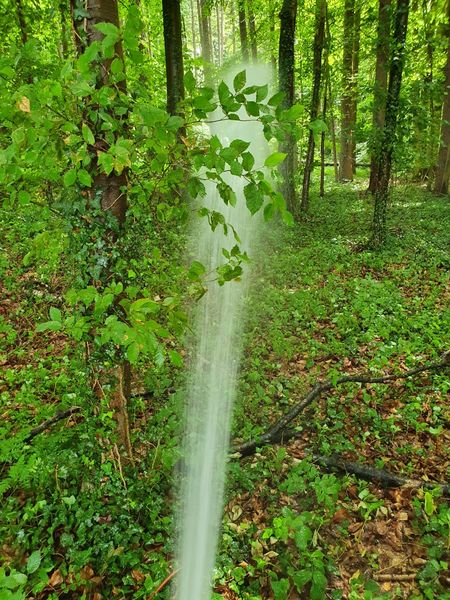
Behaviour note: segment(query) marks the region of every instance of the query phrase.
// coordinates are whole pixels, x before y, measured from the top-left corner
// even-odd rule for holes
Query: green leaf
[[[301,524],[296,530],[294,535],[294,539],[298,549],[302,552],[306,550],[308,545],[312,538],[313,534],[310,528],[305,525]]]
[[[304,107],[300,104],[294,104],[294,105],[284,112],[283,119],[283,120],[288,121],[295,121],[301,117],[303,115],[304,111]]]
[[[259,104],[253,101],[247,101],[245,106],[247,114],[250,116],[258,117],[260,113],[259,108]]]
[[[436,509],[432,494],[429,492],[425,492],[424,499],[424,509],[427,516],[432,516]]]
[[[274,153],[267,157],[264,164],[265,166],[270,168],[275,167],[281,163],[286,157],[287,155],[286,153],[278,152],[274,152]]]
[[[273,592],[274,596],[274,600],[287,600],[290,586],[288,579],[282,579],[277,581],[272,580],[271,585]]]
[[[196,280],[206,273],[206,269],[203,264],[197,261],[193,261],[189,269],[188,274],[188,278],[191,280]]]
[[[256,102],[260,102],[266,98],[268,93],[268,86],[267,84],[262,86],[258,86],[256,92]]]
[[[225,82],[221,81],[218,87],[218,90],[219,100],[221,104],[225,104],[227,101],[232,95],[230,90]]]
[[[315,570],[312,575],[312,584],[310,592],[310,596],[311,600],[322,600],[325,596],[325,592],[327,584],[327,579],[322,571]]]
[[[29,557],[27,561],[26,567],[27,573],[31,574],[35,572],[39,567],[42,559],[41,554],[39,550],[35,550]]]
[[[69,187],[73,185],[76,181],[77,175],[76,169],[71,169],[65,173],[63,178],[63,182],[65,187]]]
[[[295,572],[292,577],[295,585],[298,591],[301,592],[305,585],[310,581],[312,577],[312,573],[310,570],[306,569],[302,569],[302,570]]]
[[[238,139],[236,139],[231,142],[230,147],[238,151],[239,155],[240,154],[246,150],[250,146],[250,142],[245,141]]]
[[[246,71],[244,70],[240,72],[234,77],[233,84],[233,85],[235,92],[238,92],[245,86],[246,82]]]
[[[274,107],[276,107],[280,105],[283,100],[285,95],[284,92],[279,92],[274,95],[268,100],[268,105]]]
[[[89,187],[92,185],[92,179],[89,173],[84,169],[80,169],[77,174],[78,180],[82,185]]]
[[[253,156],[250,152],[244,152],[242,155],[242,165],[244,169],[244,170],[249,171],[253,168],[255,161],[254,157]]]
[[[184,79],[184,84],[186,91],[190,92],[191,93],[196,89],[197,83],[195,78],[191,70],[190,70],[185,74]]]
[[[58,308],[54,307],[50,307],[49,313],[50,317],[53,321],[60,322],[62,321],[62,317],[61,312]]]
[[[168,352],[169,358],[172,364],[177,367],[182,367],[183,365],[183,361],[181,356],[178,352],[173,350],[169,350]]]
[[[18,199],[20,204],[23,205],[27,204],[31,199],[31,195],[26,191],[24,190],[20,190],[18,193]]]
[[[244,195],[246,199],[246,204],[251,214],[255,214],[262,207],[264,200],[263,194],[255,183],[251,182],[244,187]]]
[[[130,362],[130,363],[135,364],[137,361],[139,354],[140,354],[141,346],[138,342],[134,341],[128,346],[126,351],[127,357]]]
[[[82,129],[82,135],[87,144],[93,145],[95,143],[95,139],[93,134],[89,126],[84,123],[83,122]]]
[[[93,27],[103,34],[107,36],[115,37],[117,40],[120,36],[120,30],[113,23],[107,22],[104,22],[96,24]]]

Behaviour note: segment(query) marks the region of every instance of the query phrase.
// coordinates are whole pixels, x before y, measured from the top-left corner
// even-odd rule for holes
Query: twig
[[[64,411],[58,413],[45,421],[40,425],[30,431],[23,440],[26,444],[39,434],[47,429],[51,426],[59,421],[64,419],[76,413],[81,412],[82,408],[78,406],[74,406]]]
[[[245,443],[232,449],[232,453],[238,453],[243,457],[251,455],[255,453],[257,448],[269,444],[278,443],[293,437],[293,432],[287,428],[297,416],[317,398],[323,393],[328,391],[341,384],[352,382],[366,384],[385,384],[400,379],[405,379],[426,371],[434,371],[443,369],[450,366],[450,353],[446,352],[442,357],[441,362],[433,363],[412,369],[403,373],[394,374],[386,376],[374,377],[363,375],[345,376],[338,378],[335,382],[329,381],[316,383],[306,396],[297,403],[284,415],[277,421],[263,434],[259,438]]]
[[[148,600],[153,600],[156,596],[174,577],[179,571],[181,569],[176,569],[165,578],[164,580],[152,594],[150,595]]]

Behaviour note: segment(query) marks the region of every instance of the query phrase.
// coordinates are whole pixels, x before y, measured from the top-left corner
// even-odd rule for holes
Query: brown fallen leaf
[[[57,569],[57,570],[53,572],[48,582],[48,586],[55,587],[61,585],[62,582],[63,584],[63,578],[61,574],[59,569]]]
[[[31,112],[30,105],[30,101],[26,96],[22,96],[17,102],[16,104],[17,108],[23,112],[29,113]]]

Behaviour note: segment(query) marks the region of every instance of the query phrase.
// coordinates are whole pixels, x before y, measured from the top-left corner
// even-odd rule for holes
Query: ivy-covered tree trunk
[[[318,115],[320,99],[320,90],[322,74],[322,55],[324,46],[325,32],[326,4],[326,0],[316,0],[315,32],[313,58],[313,86],[310,111],[310,120],[312,124],[317,119]],[[315,144],[314,131],[310,127],[307,150],[304,167],[301,202],[301,212],[307,212],[309,207],[309,191],[312,171],[314,164],[314,156]]]
[[[444,96],[442,112],[442,117],[440,139],[440,144],[434,189],[437,194],[448,194],[449,190],[450,170],[450,1],[448,4],[448,14],[447,31],[448,41],[447,60],[445,68]]]
[[[181,17],[180,0],[162,0],[164,36],[166,76],[167,98],[167,110],[170,115],[180,114],[179,104],[184,98],[184,79],[183,56],[182,33]]]
[[[381,145],[382,132],[384,127],[389,63],[390,16],[391,16],[391,0],[379,0],[377,37],[376,60],[374,92],[373,109],[372,139],[371,142],[371,157],[370,178],[368,191],[373,193],[377,187],[378,178],[378,161]]]
[[[353,146],[354,124],[352,119],[353,109],[354,84],[353,79],[353,62],[354,40],[355,16],[355,0],[345,0],[344,25],[343,72],[341,107],[341,136],[340,167],[339,176],[341,181],[349,181],[353,180]]]
[[[240,38],[242,57],[244,62],[248,62],[249,58],[248,42],[247,27],[245,7],[245,3],[244,0],[237,0],[238,4],[238,10],[239,28]]]
[[[255,64],[258,58],[257,43],[257,36],[256,31],[255,18],[253,8],[253,0],[247,0],[247,4],[249,24],[250,40],[252,59]]]
[[[96,130],[95,123],[91,122],[87,125],[92,127],[93,143],[89,145],[91,157],[90,167],[92,179],[91,198],[99,198],[101,207],[105,211],[109,212],[117,222],[117,231],[121,230],[126,220],[127,204],[127,178],[126,167],[119,174],[114,170],[107,174],[104,170],[100,169],[97,160],[97,148],[102,148],[104,143],[102,132]],[[110,23],[120,29],[117,0],[87,0],[85,7],[86,12],[89,16],[85,18],[78,18],[78,0],[71,0],[72,15],[74,22],[74,27],[78,42],[77,47],[83,50],[94,42],[103,40],[104,36],[96,26],[100,23]],[[111,407],[114,413],[118,426],[118,436],[120,444],[125,448],[128,458],[132,460],[132,453],[129,430],[127,403],[130,396],[131,378],[131,370],[127,360],[118,365],[114,374],[116,381]],[[114,55],[110,58],[104,58],[98,66],[97,77],[97,87],[111,87],[118,95],[126,93],[126,83],[124,74],[120,80],[111,81],[111,64],[116,57],[123,62],[123,52],[122,45],[119,39],[114,48]],[[114,240],[117,234],[110,231],[105,231],[105,238]],[[118,118],[110,107],[110,118],[114,121]],[[102,386],[99,391],[103,394]]]
[[[294,54],[295,36],[297,12],[297,0],[283,0],[283,4],[279,14],[280,22],[279,53],[279,89],[284,95],[282,106],[285,110],[294,104],[294,68],[295,58]],[[281,165],[280,171],[283,179],[282,190],[288,210],[294,215],[298,217],[298,209],[296,205],[296,197],[294,176],[295,172],[296,150],[295,141],[291,134],[287,134],[285,141],[280,146],[280,150],[288,155]]]
[[[389,184],[391,173],[393,153],[395,146],[400,94],[403,71],[405,49],[409,10],[409,0],[397,0],[393,35],[391,45],[391,53],[389,79],[389,83],[386,104],[386,114],[378,165],[378,181],[375,193],[375,199],[371,246],[377,248],[385,243],[387,232],[387,208],[389,192]]]

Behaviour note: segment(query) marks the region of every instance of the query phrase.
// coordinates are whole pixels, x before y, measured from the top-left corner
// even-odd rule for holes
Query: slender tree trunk
[[[232,49],[233,55],[235,55],[237,50],[236,47],[236,13],[235,0],[231,0],[231,11],[232,33]]]
[[[321,131],[321,141],[320,152],[321,160],[320,183],[320,197],[324,197],[325,193],[324,183],[325,179],[325,144],[326,138],[325,131]],[[326,81],[326,85],[324,86],[323,109],[323,118],[325,122],[327,115],[327,100],[328,86]]]
[[[249,59],[249,57],[247,27],[245,9],[245,4],[244,0],[237,0],[238,6],[239,28],[240,38],[242,57],[244,62],[247,63]]]
[[[68,58],[69,48],[69,36],[67,24],[68,14],[68,4],[66,0],[61,0],[59,4],[59,10],[61,25],[61,55],[63,59]]]
[[[179,104],[184,98],[184,78],[181,17],[180,0],[162,0],[164,36],[166,73],[167,101],[167,110],[170,115],[180,114]]]
[[[341,101],[341,140],[340,163],[340,171],[339,175],[341,181],[349,181],[353,180],[353,165],[352,157],[354,126],[352,119],[353,85],[353,61],[355,13],[355,0],[345,0],[344,27],[343,71],[343,80],[342,85],[343,91]]]
[[[393,154],[395,146],[400,94],[402,78],[409,11],[409,0],[397,0],[393,35],[391,47],[391,54],[388,91],[387,95],[385,125],[383,131],[382,143],[380,151],[378,171],[379,175],[377,187],[375,191],[375,201],[371,245],[376,248],[384,244],[387,234],[387,207]]]
[[[382,133],[384,127],[389,63],[390,18],[391,14],[391,0],[379,0],[378,23],[376,58],[373,113],[371,161],[370,178],[368,192],[373,193],[377,187],[379,176],[377,169],[379,163],[378,158],[380,153]]]
[[[440,146],[438,156],[434,191],[439,194],[449,194],[450,166],[450,1],[448,4],[448,16],[447,31],[448,41],[447,60],[445,68],[444,98],[443,102],[440,138]]]
[[[202,56],[204,63],[204,74],[206,83],[210,83],[211,73],[212,53],[210,27],[208,11],[206,0],[197,0],[197,6],[199,22],[200,39],[202,51]]]
[[[216,17],[217,39],[217,53],[218,63],[219,67],[222,64],[223,60],[222,39],[221,38],[221,25],[220,8],[219,3],[216,3]]]
[[[258,58],[257,53],[257,38],[256,31],[255,18],[253,10],[253,0],[247,0],[247,6],[249,22],[250,41],[252,57],[253,63],[256,63]]]
[[[198,58],[197,57],[197,41],[196,32],[195,13],[194,4],[193,0],[190,0],[190,8],[191,20],[192,40],[192,44],[193,50],[192,54],[194,59]],[[195,75],[196,73],[196,67],[194,67]]]
[[[352,171],[354,175],[356,171],[356,135],[357,113],[357,86],[359,67],[360,36],[361,16],[361,7],[359,3],[355,10],[354,25],[353,40],[352,63],[352,93],[350,114],[352,114],[350,118],[353,128],[353,134],[351,138]]]
[[[279,15],[280,21],[279,56],[279,90],[284,93],[284,97],[282,107],[286,109],[293,105],[294,101],[294,51],[297,9],[297,0],[283,0],[282,8]],[[285,141],[280,146],[280,150],[288,155],[281,165],[280,171],[283,179],[282,190],[288,210],[291,211],[294,216],[298,217],[298,210],[296,204],[295,184],[294,177],[295,169],[296,147],[295,141],[291,134],[287,134]]]
[[[95,137],[94,145],[90,146],[91,160],[90,166],[93,179],[93,184],[90,190],[91,198],[100,198],[101,209],[110,213],[116,220],[121,230],[125,222],[127,209],[127,174],[125,168],[120,175],[113,171],[108,175],[98,169],[96,148],[103,147],[103,132],[96,132],[95,123],[90,123]],[[111,23],[120,28],[117,0],[86,0],[86,11],[90,17],[79,20],[74,20],[75,0],[71,0],[72,17],[78,42],[76,47],[80,50],[84,50],[84,43],[91,44],[96,41],[101,41],[105,36],[95,28],[96,24],[103,22]],[[119,441],[126,451],[130,460],[132,460],[132,452],[130,440],[127,403],[130,395],[130,384],[131,372],[129,363],[125,360],[117,367],[115,375],[116,385],[111,405],[117,422]],[[113,90],[117,89],[123,93],[127,92],[125,78],[112,85],[110,79],[110,67],[114,57],[102,60],[97,76],[97,86],[110,86]],[[120,40],[115,47],[115,56],[123,61],[123,50]],[[105,237],[114,243],[117,234],[105,230]],[[111,113],[113,119],[117,118],[115,114]],[[116,306],[119,311],[121,306]]]
[[[320,99],[320,91],[322,71],[322,55],[324,46],[325,32],[326,4],[326,0],[316,0],[315,33],[313,59],[313,86],[310,113],[310,121],[313,122],[317,119],[318,115]],[[314,131],[310,129],[306,156],[305,160],[301,201],[301,212],[307,212],[309,207],[309,190],[312,172],[314,164],[314,154],[315,144]]]
[[[276,13],[273,8],[270,19],[270,30],[271,52],[271,63],[274,76],[276,78],[277,70],[276,46],[275,31],[275,23]]]
[[[28,40],[27,26],[25,19],[22,0],[16,0],[16,6],[17,18],[19,26],[22,44],[24,45]]]

